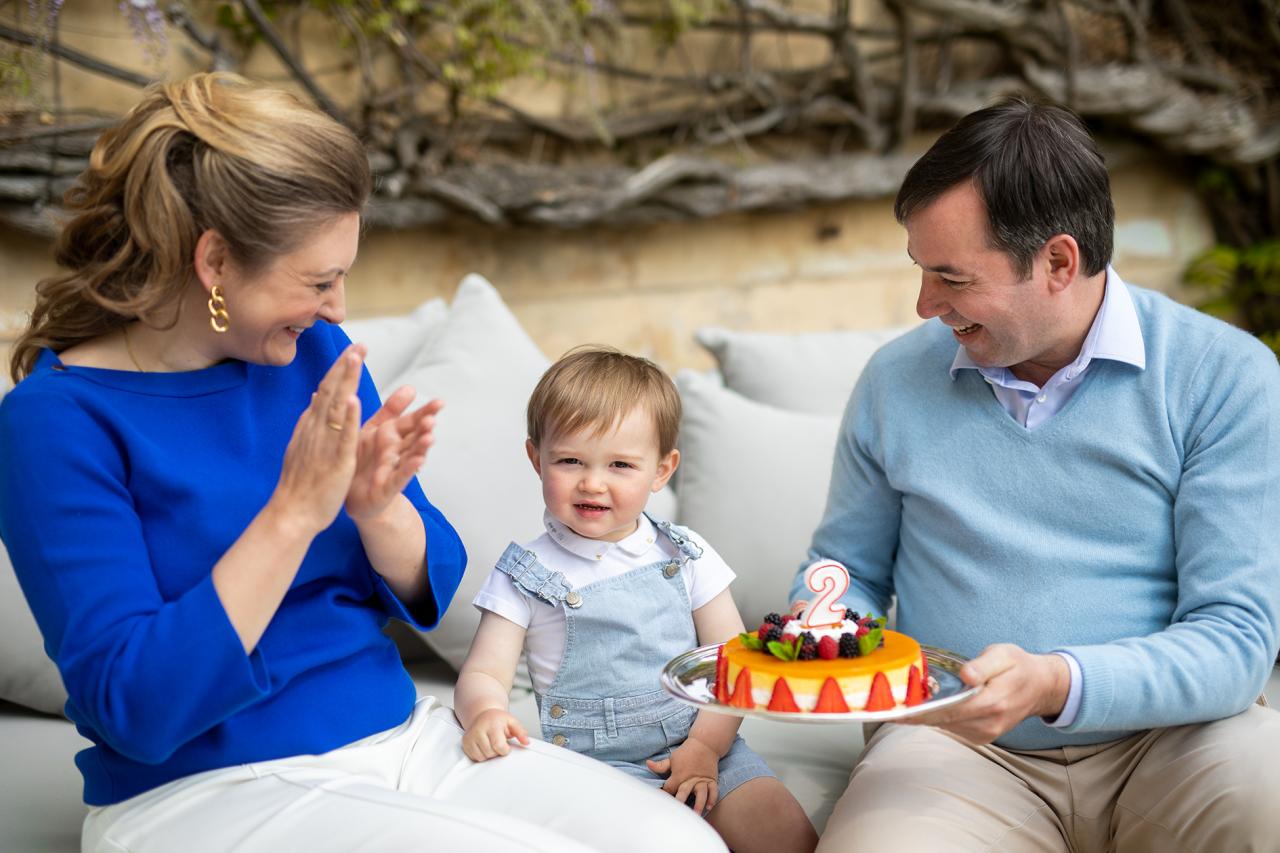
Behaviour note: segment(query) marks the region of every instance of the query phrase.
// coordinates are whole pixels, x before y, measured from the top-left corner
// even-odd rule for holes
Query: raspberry
[[[777,624],[766,623],[761,625],[757,632],[757,636],[761,641],[766,643],[772,641],[781,639],[781,629]]]
[[[825,660],[831,660],[838,657],[838,643],[833,637],[827,636],[823,636],[819,641],[817,645],[818,656]]]
[[[850,633],[846,632],[841,634],[838,647],[839,657],[848,658],[854,658],[859,656],[859,649],[856,637]]]
[[[781,616],[781,623],[779,624],[786,625],[790,621],[796,618],[796,617],[788,613]]]
[[[797,660],[812,660],[816,658],[818,654],[818,646],[814,643],[806,643],[801,646],[797,656]]]
[[[856,631],[855,638],[864,636],[868,633],[870,629],[864,624],[860,624]]]
[[[765,616],[763,621],[768,624],[779,625],[783,624],[783,619],[777,612],[771,612]]]

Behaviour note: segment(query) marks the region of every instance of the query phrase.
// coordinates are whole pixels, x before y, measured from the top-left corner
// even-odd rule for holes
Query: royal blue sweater
[[[349,340],[338,327],[319,322],[300,337],[296,359],[284,368],[229,361],[200,371],[150,374],[65,366],[48,350],[0,406],[0,530],[19,581],[69,693],[66,712],[93,746],[77,754],[88,805],[111,804],[180,777],[214,768],[293,755],[324,752],[401,723],[411,712],[416,691],[383,627],[390,615],[429,629],[446,610],[462,576],[466,555],[455,531],[412,480],[405,491],[425,524],[430,594],[411,614],[370,566],[353,522],[344,512],[313,541],[282,603],[253,652],[246,655],[211,582],[211,569],[266,503],[276,485],[293,427],[319,381]],[[358,389],[365,419],[381,405],[367,371]]]
[[[1071,725],[1055,729],[1032,717],[997,741],[1004,746],[1029,749],[1101,742],[1147,728],[1211,720],[1239,713],[1260,695],[1275,659],[1280,628],[1280,369],[1273,354],[1249,335],[1150,291],[1130,287],[1146,349],[1146,367],[1096,359],[1061,412],[1031,431],[1009,416],[977,371],[948,372],[957,348],[949,329],[934,321],[888,344],[872,358],[852,395],[839,438],[825,518],[815,533],[810,557],[843,561],[854,576],[846,606],[883,613],[896,592],[899,628],[922,641],[974,657],[990,644],[1010,641],[1036,654],[1063,649],[1078,658],[1084,678],[1080,709]],[[798,575],[792,597],[808,597]]]

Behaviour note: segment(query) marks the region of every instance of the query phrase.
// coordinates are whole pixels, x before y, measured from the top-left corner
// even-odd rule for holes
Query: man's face
[[[1008,256],[988,244],[987,211],[975,187],[967,181],[947,191],[928,206],[915,212],[906,222],[909,255],[922,271],[917,313],[926,320],[938,316],[977,364],[988,367],[1009,367],[1018,375],[1037,376],[1062,357],[1064,318],[1058,315],[1066,308],[1054,299],[1047,282],[1048,267],[1038,256],[1027,279],[1019,278]]]

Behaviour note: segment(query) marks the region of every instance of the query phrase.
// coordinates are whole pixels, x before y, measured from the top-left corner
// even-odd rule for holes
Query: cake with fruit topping
[[[843,622],[805,628],[799,618],[771,613],[754,633],[744,633],[723,645],[717,659],[715,690],[717,701],[728,706],[798,713],[842,713],[852,711],[882,711],[926,701],[929,693],[927,665],[919,644],[909,636],[883,628],[885,620],[846,611]]]

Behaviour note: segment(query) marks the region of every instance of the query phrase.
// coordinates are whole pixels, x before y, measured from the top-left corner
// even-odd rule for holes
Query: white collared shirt
[[[635,532],[616,543],[584,538],[544,511],[545,533],[522,547],[534,552],[544,568],[562,573],[571,587],[576,588],[677,556],[678,550],[670,540],[659,532],[647,516],[641,515]],[[472,601],[477,608],[490,611],[526,628],[525,649],[529,671],[536,691],[543,694],[550,688],[564,655],[566,626],[563,609],[534,601],[522,593],[505,573],[494,569]],[[699,609],[726,589],[736,576],[723,559],[697,534],[690,531],[690,539],[703,549],[702,557],[686,562],[682,576],[693,610]]]

